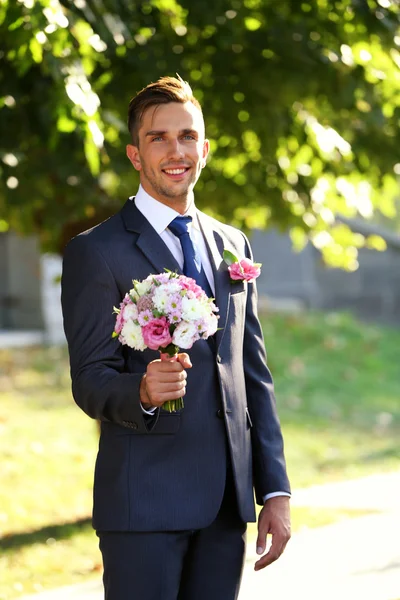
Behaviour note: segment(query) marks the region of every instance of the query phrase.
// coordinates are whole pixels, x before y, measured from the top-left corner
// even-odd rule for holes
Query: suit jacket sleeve
[[[124,350],[119,342],[111,337],[115,323],[112,306],[120,306],[121,294],[109,266],[96,245],[87,235],[80,235],[72,240],[68,245],[64,254],[62,281],[62,304],[65,332],[69,348],[73,396],[76,402],[90,417],[101,420],[110,421],[126,426],[130,426],[138,433],[147,433],[146,418],[141,409],[139,392],[142,373],[125,373]]]
[[[244,353],[243,357],[248,407],[252,423],[251,433],[252,441],[254,484],[257,502],[263,505],[263,497],[267,494],[278,491],[290,492],[290,486],[287,475],[283,447],[283,440],[279,420],[277,413],[272,376],[267,366],[267,360],[263,335],[257,312],[257,291],[255,283],[248,283],[248,289],[244,341]],[[250,246],[246,238],[246,255],[252,259]]]

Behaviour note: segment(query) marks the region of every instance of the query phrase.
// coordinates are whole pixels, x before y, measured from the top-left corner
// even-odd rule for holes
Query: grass
[[[101,574],[101,561],[96,538],[89,521],[92,497],[92,476],[97,444],[96,424],[82,414],[71,399],[66,350],[61,348],[0,351],[0,573],[0,600],[11,600],[19,595],[79,582]],[[270,316],[262,318],[270,364],[275,377],[279,410],[285,437],[288,465],[293,488],[398,468],[400,463],[399,434],[400,425],[398,349],[400,345],[400,332],[359,323],[345,315]],[[294,531],[309,526],[318,526],[365,513],[357,511],[294,507],[293,512]],[[253,537],[255,529],[251,525],[249,538]]]
[[[392,330],[358,322],[347,314],[310,315],[264,317],[263,324],[270,366],[275,378],[279,411],[286,442],[286,453],[291,479],[295,487],[366,475],[373,472],[398,468],[400,460],[400,404],[398,400],[400,385],[400,371],[398,363],[400,343],[400,330]]]
[[[92,476],[97,440],[95,423],[81,415],[71,399],[67,355],[64,348],[14,350],[10,352],[0,351],[0,401],[1,405],[0,428],[0,574],[0,600],[8,600],[19,595],[57,586],[82,581],[102,569],[95,535],[91,529],[89,519],[92,497]]]
[[[97,538],[91,527],[90,521],[87,519],[82,522],[49,527],[3,539],[1,543],[0,570],[1,574],[0,597],[3,600],[17,597],[22,594],[32,593],[80,582],[86,581],[95,575],[99,578],[102,571],[101,558],[97,546]]]

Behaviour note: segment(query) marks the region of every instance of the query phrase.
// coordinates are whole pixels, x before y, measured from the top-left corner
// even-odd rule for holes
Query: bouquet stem
[[[160,352],[160,359],[163,361],[178,362],[178,348],[170,344],[165,350],[165,352]],[[170,413],[175,412],[184,408],[184,402],[182,396],[180,398],[168,401],[163,404],[161,408],[166,411]]]

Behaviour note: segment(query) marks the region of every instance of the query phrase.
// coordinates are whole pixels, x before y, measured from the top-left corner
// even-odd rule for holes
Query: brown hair
[[[155,82],[149,84],[136,95],[129,103],[128,116],[128,128],[134,145],[139,146],[139,138],[138,133],[142,117],[146,110],[153,106],[175,102],[183,104],[187,102],[191,102],[195,106],[202,112],[200,104],[194,96],[190,85],[177,74],[177,78],[168,76],[162,77]]]

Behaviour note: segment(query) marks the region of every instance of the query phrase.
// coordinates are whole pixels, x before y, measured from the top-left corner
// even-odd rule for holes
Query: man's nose
[[[181,143],[179,139],[171,139],[169,143],[168,150],[168,155],[171,157],[177,157],[182,158],[184,155],[184,151],[183,146]]]

